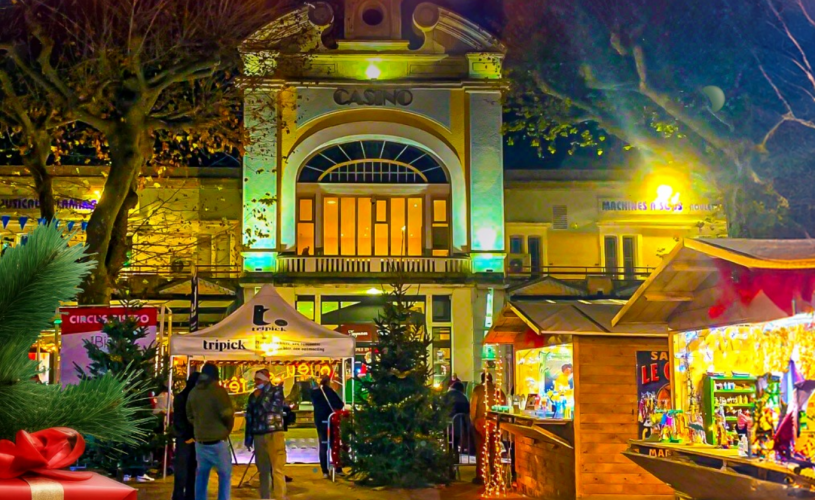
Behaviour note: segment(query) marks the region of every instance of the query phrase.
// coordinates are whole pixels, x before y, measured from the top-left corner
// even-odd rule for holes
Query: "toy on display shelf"
[[[704,424],[707,431],[712,431],[706,436],[709,444],[731,446],[737,444],[738,440],[737,424],[739,413],[753,408],[755,403],[757,379],[748,375],[741,375],[734,372],[731,376],[709,373],[704,378],[702,397],[702,412]]]
[[[769,459],[773,457],[774,439],[773,439],[779,416],[776,408],[779,400],[778,383],[769,374],[758,379],[757,386],[758,393],[753,411],[753,431],[751,437],[751,446],[755,455],[762,459]]]
[[[646,439],[646,441],[657,442],[662,442],[679,443],[688,441],[691,437],[691,431],[688,423],[687,416],[682,410],[657,410],[649,416],[646,426],[651,428],[651,433]]]

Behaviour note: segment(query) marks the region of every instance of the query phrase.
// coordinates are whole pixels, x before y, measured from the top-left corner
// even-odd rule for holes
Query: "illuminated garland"
[[[484,460],[482,460],[482,475],[485,479],[486,487],[484,496],[487,497],[505,496],[507,490],[503,475],[501,459],[502,445],[497,420],[494,425],[490,426],[490,420],[486,419],[486,432],[484,450]],[[501,389],[503,377],[503,360],[499,356],[496,363],[496,378],[494,386],[494,400],[497,404],[501,403]],[[488,463],[489,456],[489,450],[492,445],[494,452],[492,459],[492,463]],[[488,412],[490,410],[489,403],[489,397],[485,397]]]

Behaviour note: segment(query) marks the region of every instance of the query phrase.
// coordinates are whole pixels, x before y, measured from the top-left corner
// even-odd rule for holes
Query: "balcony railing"
[[[336,256],[328,257],[281,255],[278,259],[277,274],[351,275],[392,274],[402,273],[406,274],[465,275],[471,272],[470,258],[460,257],[345,257]]]
[[[178,278],[191,277],[193,273],[193,266],[186,263],[182,264],[178,263],[174,265],[151,266],[149,265],[142,265],[130,266],[123,268],[120,274],[121,277],[152,276],[158,276],[172,278]],[[215,278],[238,278],[241,274],[241,267],[237,265],[203,265],[194,267],[199,277]]]
[[[637,281],[644,280],[653,272],[655,268],[648,267],[618,268],[612,268],[600,266],[541,266],[537,267],[529,266],[512,266],[508,264],[506,270],[508,277],[526,277],[551,276],[556,278],[578,280],[586,279],[590,277],[606,277],[614,280]]]

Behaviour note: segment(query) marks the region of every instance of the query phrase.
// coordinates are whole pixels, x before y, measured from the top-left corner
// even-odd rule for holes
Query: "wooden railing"
[[[325,257],[282,255],[278,257],[277,274],[323,274],[333,275],[344,274],[348,275],[363,274],[395,274],[399,273],[412,274],[467,274],[471,273],[470,258],[460,257],[343,257],[337,256]]]

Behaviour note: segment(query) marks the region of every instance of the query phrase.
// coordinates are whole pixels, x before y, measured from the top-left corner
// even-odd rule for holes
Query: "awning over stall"
[[[546,335],[636,336],[645,337],[667,337],[667,328],[663,325],[640,325],[613,327],[610,322],[623,306],[619,303],[608,301],[567,301],[557,302],[549,300],[525,301],[517,301],[513,300],[504,308],[485,338],[484,343],[491,344],[505,344],[526,345],[530,344],[530,334],[539,336]]]
[[[248,302],[218,324],[191,334],[172,336],[170,345],[171,355],[182,355],[217,360],[233,360],[272,359],[279,360],[352,358],[356,347],[354,338],[328,329],[308,319],[286,302],[271,285],[266,285]]]
[[[685,239],[677,245],[616,316],[612,323],[617,326],[630,326],[646,323],[661,323],[673,330],[684,331],[746,323],[754,323],[772,321],[810,310],[815,289],[815,240]]]

